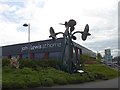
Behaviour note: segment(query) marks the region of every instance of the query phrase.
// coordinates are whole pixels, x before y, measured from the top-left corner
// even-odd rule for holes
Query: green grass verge
[[[93,64],[89,65],[91,64],[86,64],[85,66],[85,70],[90,73],[95,74],[97,78],[98,77],[100,79],[110,79],[114,78],[118,76],[118,72],[120,76],[120,72],[109,67],[103,64]]]
[[[118,71],[112,69],[101,64],[85,64],[84,71],[85,69],[85,73],[81,74],[78,73],[70,74],[66,72],[61,71],[54,68],[54,64],[56,64],[56,62],[54,61],[48,62],[50,61],[36,61],[38,62],[30,61],[21,61],[20,64],[20,68],[18,69],[13,68],[10,66],[8,61],[7,60],[3,62],[2,75],[2,88],[6,89],[9,88],[9,89],[16,88],[21,88],[38,87],[50,86],[57,85],[61,85],[70,84],[81,83],[85,82],[94,81],[100,79],[105,80],[117,77],[118,75]]]

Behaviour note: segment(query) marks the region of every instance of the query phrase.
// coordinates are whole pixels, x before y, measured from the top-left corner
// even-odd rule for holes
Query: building
[[[109,49],[105,49],[105,57],[104,55],[105,62],[106,64],[111,65],[112,61],[112,59],[111,50]]]
[[[32,59],[55,59],[59,60],[63,58],[61,57],[67,58],[68,56],[67,57],[68,53],[67,55],[68,51],[67,53],[68,50],[67,49],[68,45],[66,45],[66,49],[64,50],[65,44],[65,39],[63,38],[59,38],[55,40],[52,39],[41,41],[32,42],[28,43],[24,43],[11,45],[3,46],[1,48],[2,54],[2,58],[6,58],[17,57],[19,56],[19,58],[28,58],[28,57]],[[76,54],[79,58],[80,54],[89,54],[90,56],[95,58],[96,57],[96,53],[95,53],[92,51],[74,42],[75,49],[72,50],[72,54],[74,59],[74,53],[76,50]],[[65,51],[65,53],[63,52]]]

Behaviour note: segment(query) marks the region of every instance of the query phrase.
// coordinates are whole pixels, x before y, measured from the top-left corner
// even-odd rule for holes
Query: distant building
[[[105,58],[105,63],[108,64],[112,63],[112,60],[111,49],[105,49],[105,53],[104,60]]]
[[[29,43],[16,44],[12,45],[4,46],[1,47],[2,55],[3,58],[8,58],[15,57],[19,56],[19,58],[28,58],[28,57],[32,59],[55,59],[60,60],[62,57],[64,53],[65,41],[65,39],[63,38],[59,38],[54,41],[53,39],[52,39],[41,41],[31,42],[28,44]],[[77,54],[76,54],[79,58],[80,54],[87,54],[91,56],[92,57],[96,58],[96,53],[95,53],[92,51],[74,42],[75,50],[74,50],[73,48],[72,53],[74,59],[74,51],[76,51]],[[66,47],[64,58],[66,58],[68,57],[67,54],[68,56],[67,52],[68,54],[67,50],[68,44]],[[29,51],[29,56],[28,54]]]

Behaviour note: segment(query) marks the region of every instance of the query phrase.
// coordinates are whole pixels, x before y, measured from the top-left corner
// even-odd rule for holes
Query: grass
[[[118,73],[120,73],[119,71],[115,70],[102,64],[92,64],[90,65],[90,64],[87,64],[85,65],[85,70],[91,73],[98,75],[100,76],[100,80],[102,77],[103,79],[111,79],[114,78],[118,76]],[[104,75],[102,76],[102,75]],[[101,75],[101,76],[100,75]]]
[[[2,87],[2,74],[0,72],[0,90]]]
[[[37,64],[35,63],[36,62],[32,63],[33,61],[29,61],[29,65],[27,62],[28,61],[22,61],[20,62],[24,64],[20,64],[20,68],[18,69],[12,68],[7,61],[5,61],[2,70],[3,68],[2,73],[3,77],[2,78],[2,86],[4,89],[9,88],[7,89],[18,88],[22,88],[35,87],[39,87],[50,86],[48,87],[55,85],[61,85],[70,84],[81,83],[85,82],[94,81],[100,79],[105,80],[117,77],[118,75],[118,71],[116,71],[101,64],[85,64],[85,65],[84,69],[86,73],[81,74],[77,73],[70,74],[66,72],[55,69],[54,65],[52,64],[57,63],[53,61],[49,62],[47,60],[47,63],[43,61],[37,62]],[[44,63],[43,65],[39,63]]]

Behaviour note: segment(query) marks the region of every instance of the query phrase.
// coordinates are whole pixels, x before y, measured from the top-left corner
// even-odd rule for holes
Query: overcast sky
[[[61,25],[59,25],[59,23],[63,23],[72,19],[76,20],[77,23],[75,27],[75,31],[83,31],[86,24],[89,24],[91,36],[88,37],[86,41],[82,41],[81,36],[81,34],[76,34],[77,38],[76,42],[96,52],[98,51],[102,53],[103,55],[104,49],[109,48],[112,50],[112,56],[116,56],[118,49],[118,1],[120,0],[0,0],[0,46],[22,43],[28,42],[28,29],[29,28],[21,26],[25,23],[30,23],[30,28],[31,32],[30,41],[36,41],[49,39],[49,28],[52,26],[56,32],[62,31],[63,32],[65,31],[65,27]],[[62,36],[57,36],[60,37]]]

